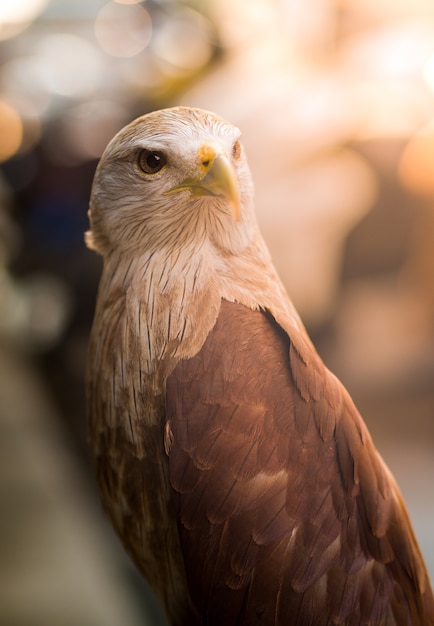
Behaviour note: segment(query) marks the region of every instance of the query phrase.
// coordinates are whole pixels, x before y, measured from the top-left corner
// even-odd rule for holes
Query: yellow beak
[[[175,193],[185,190],[190,190],[193,195],[211,195],[225,198],[228,202],[231,208],[233,217],[236,222],[240,219],[240,200],[238,184],[234,170],[229,160],[222,150],[219,146],[210,142],[208,142],[202,145],[198,153],[199,172],[197,177],[187,179],[164,194],[167,195]]]

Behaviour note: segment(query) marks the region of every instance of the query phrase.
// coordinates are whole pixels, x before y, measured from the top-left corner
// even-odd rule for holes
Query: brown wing
[[[171,482],[174,489],[181,543],[192,597],[205,623],[211,626],[292,624],[314,626],[337,624],[429,625],[434,623],[433,600],[427,574],[400,495],[389,472],[375,450],[366,429],[349,396],[312,349],[300,356],[288,337],[269,314],[223,301],[218,321],[197,356],[179,363],[167,381],[167,440]]]

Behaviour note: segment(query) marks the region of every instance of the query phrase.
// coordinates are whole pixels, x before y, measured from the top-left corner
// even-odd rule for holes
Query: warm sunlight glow
[[[1,139],[0,146],[0,161],[5,161],[15,154],[18,150],[21,144],[23,133],[22,123],[19,114],[10,105],[3,101],[0,101],[0,135]]]
[[[434,121],[431,121],[427,126],[411,138],[403,152],[398,170],[400,178],[407,188],[414,192],[426,195],[434,195]]]

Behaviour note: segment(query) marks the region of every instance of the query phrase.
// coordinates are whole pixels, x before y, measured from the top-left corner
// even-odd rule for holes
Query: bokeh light
[[[98,83],[98,77],[102,69],[102,64],[96,47],[81,36],[65,33],[48,35],[39,44],[35,50],[37,77],[42,88],[49,92],[68,97],[88,97],[95,89]]]
[[[127,58],[135,56],[145,49],[151,39],[152,29],[152,22],[148,12],[143,6],[136,4],[120,4],[116,2],[109,2],[100,10],[95,21],[95,35],[98,42],[104,52],[114,57]]]
[[[169,18],[162,25],[155,36],[153,48],[158,57],[171,65],[172,70],[190,73],[195,71],[207,64],[212,55],[211,36],[209,22],[197,12],[190,9],[186,8],[171,12]]]
[[[398,172],[401,180],[407,188],[416,193],[434,197],[434,119],[432,121],[412,136],[404,150],[400,160]]]
[[[0,135],[1,139],[0,144],[0,161],[4,161],[8,159],[16,153],[20,147],[23,135],[23,128],[22,121],[16,110],[7,103],[0,100]]]
[[[29,25],[43,10],[48,4],[49,0],[0,0],[0,41],[16,36],[25,30]]]
[[[42,116],[46,111],[49,106],[53,96],[46,89],[42,87],[39,72],[40,65],[38,57],[34,54],[20,56],[6,61],[0,68],[0,77],[4,92],[10,100],[16,100],[16,99],[30,103],[37,115]]]

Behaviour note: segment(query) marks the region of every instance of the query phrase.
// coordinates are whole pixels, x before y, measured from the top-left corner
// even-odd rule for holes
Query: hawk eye
[[[239,141],[237,140],[236,140],[233,145],[232,150],[232,155],[235,160],[238,160],[241,154],[241,145]]]
[[[139,152],[138,158],[138,164],[140,168],[144,173],[149,174],[154,174],[160,171],[167,163],[167,159],[164,153],[160,151],[155,151],[144,149]]]

